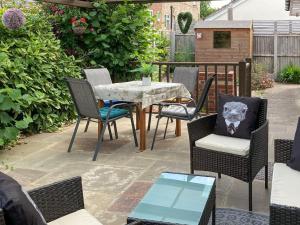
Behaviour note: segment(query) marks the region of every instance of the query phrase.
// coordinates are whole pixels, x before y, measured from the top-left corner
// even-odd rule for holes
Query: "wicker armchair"
[[[299,225],[300,223],[300,208],[293,207],[275,204],[271,203],[270,208],[270,225]],[[275,163],[287,163],[287,162],[290,158],[293,144],[293,140],[288,140],[278,139],[276,140],[275,141]]]
[[[204,171],[217,172],[220,179],[222,174],[227,175],[248,183],[249,183],[249,211],[252,211],[252,183],[255,177],[260,170],[265,166],[265,188],[268,189],[268,120],[266,119],[267,111],[267,100],[262,100],[258,114],[258,119],[256,127],[257,129],[251,133],[249,154],[244,156],[201,148],[195,146],[196,141],[207,136],[208,134],[213,134],[217,116],[216,114],[207,116],[199,119],[192,122],[188,123],[188,128],[190,143],[190,151],[191,173],[193,174],[195,170]]]
[[[84,204],[81,179],[80,177],[75,177],[70,179],[59,182],[39,188],[33,190],[29,192],[30,196],[40,210],[44,217],[47,223],[48,223],[62,217],[75,212],[79,210],[84,209]],[[0,208],[0,225],[6,225],[4,218],[4,213]]]

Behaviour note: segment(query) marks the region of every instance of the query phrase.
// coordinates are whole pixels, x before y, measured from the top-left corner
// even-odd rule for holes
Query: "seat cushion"
[[[82,209],[72,213],[48,223],[48,225],[102,225],[99,221],[88,212],[84,209]]]
[[[129,113],[129,111],[125,109],[115,108],[113,108],[110,114],[109,119],[110,119],[122,116],[123,115],[125,115]],[[99,109],[99,114],[100,112],[101,118],[102,120],[106,120],[108,112],[110,108],[108,107],[103,107]]]
[[[250,140],[246,139],[235,138],[231,137],[213,134],[209,135],[196,141],[195,144],[198,147],[207,149],[215,151],[228,153],[238,155],[245,156],[249,154],[250,144]]]
[[[276,163],[274,164],[272,184],[271,199],[271,204],[275,204],[280,205],[300,208],[300,197],[299,193],[300,187],[300,172],[292,169],[289,167],[284,163]]]
[[[248,97],[231,96],[229,95],[219,94],[218,107],[218,114],[216,122],[215,130],[215,134],[233,137],[246,139],[250,139],[251,133],[256,128],[258,112],[261,101],[262,102],[260,98]]]
[[[187,117],[187,115],[185,109],[183,107],[175,105],[171,105],[167,107],[163,107],[162,111],[162,115],[178,116],[183,117]],[[187,107],[188,115],[191,116],[193,115],[195,111],[195,107]]]
[[[2,209],[4,213],[5,219],[5,223],[8,225],[46,225],[46,222],[41,213],[31,198],[26,191],[24,191],[22,187],[17,181],[5,174],[0,172],[0,209]]]

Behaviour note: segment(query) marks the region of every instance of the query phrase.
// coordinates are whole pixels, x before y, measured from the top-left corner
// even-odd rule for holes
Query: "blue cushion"
[[[104,100],[104,107],[109,107],[115,104],[124,103],[123,101],[115,100]]]
[[[125,109],[115,108],[113,108],[110,114],[109,119],[115,118],[120,116],[125,115],[129,113],[129,111]],[[108,107],[101,107],[103,108],[99,109],[99,112],[102,120],[106,120],[108,112],[110,108]]]

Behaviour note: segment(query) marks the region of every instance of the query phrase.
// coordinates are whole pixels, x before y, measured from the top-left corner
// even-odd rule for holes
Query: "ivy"
[[[189,12],[182,12],[180,13],[179,13],[177,18],[179,26],[180,29],[183,34],[185,34],[189,31],[192,21],[193,17],[192,19],[192,14]]]

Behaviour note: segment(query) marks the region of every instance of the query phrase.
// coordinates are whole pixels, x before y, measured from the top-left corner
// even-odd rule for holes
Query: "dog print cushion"
[[[246,139],[250,139],[251,131],[255,130],[259,107],[261,100],[260,98],[246,97],[228,96],[230,95],[219,94],[218,105],[218,109],[217,113],[218,113],[217,119],[215,127],[215,134],[233,137]]]
[[[294,139],[291,156],[290,160],[287,162],[287,166],[288,166],[293,169],[296,170],[300,171],[300,116],[298,119],[298,123],[296,131],[294,138]]]

